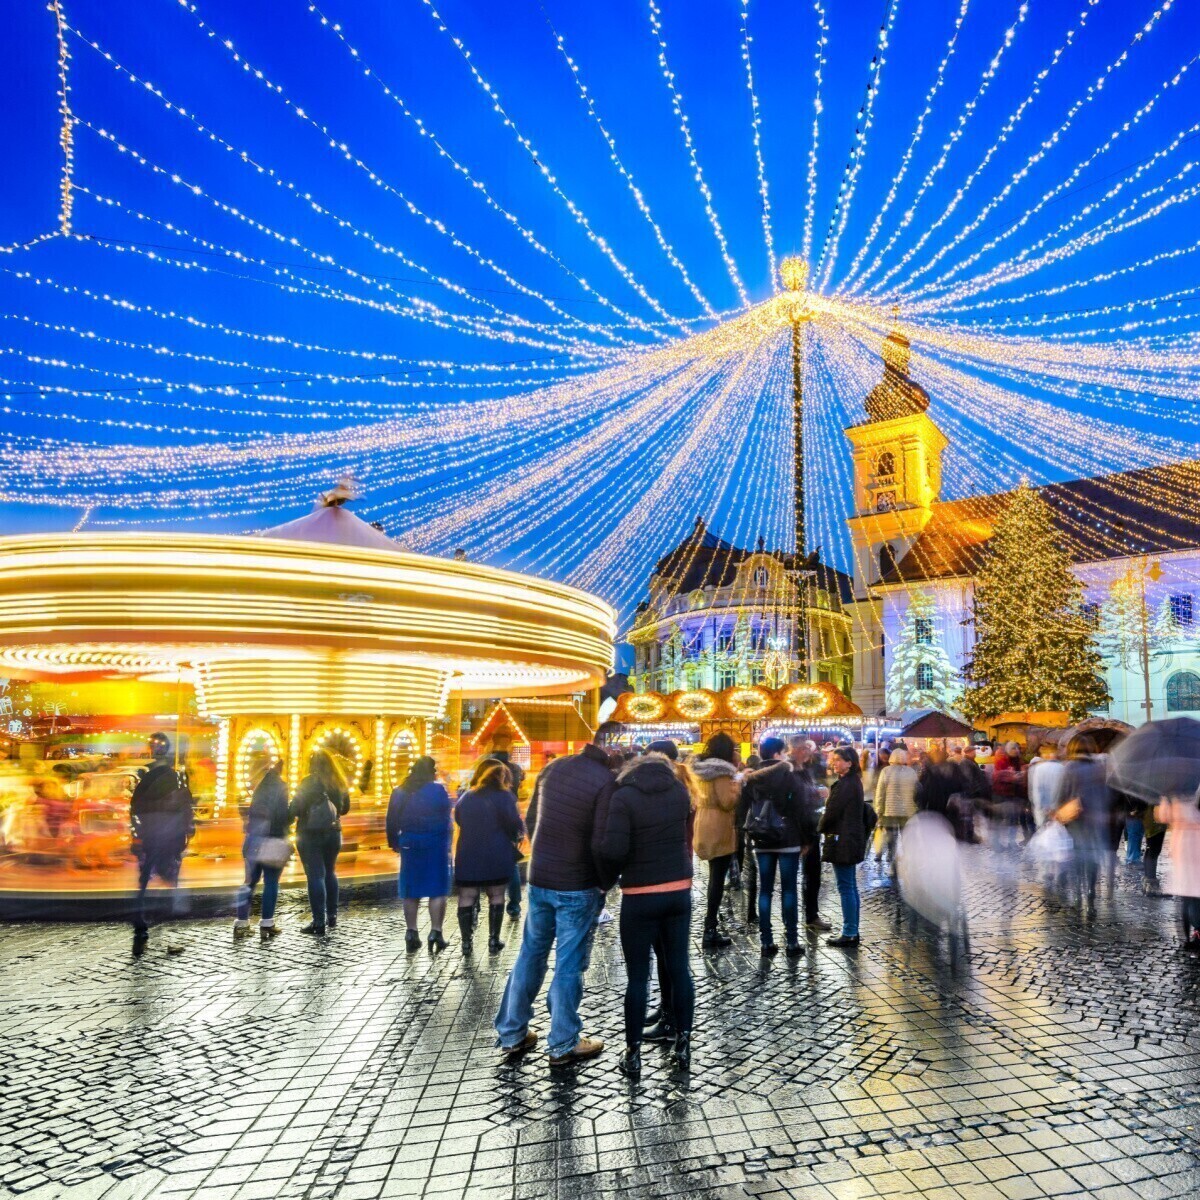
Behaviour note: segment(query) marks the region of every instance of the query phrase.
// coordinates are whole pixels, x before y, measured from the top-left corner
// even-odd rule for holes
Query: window
[[[1082,605],[1081,614],[1083,619],[1089,628],[1096,630],[1100,628],[1101,608],[1099,604],[1095,602],[1089,602]]]
[[[732,630],[727,629],[718,632],[715,639],[715,648],[718,653],[728,653],[732,651],[734,647],[734,634]]]
[[[765,588],[769,586],[770,580],[770,573],[766,567],[759,567],[754,570],[753,577],[754,586],[758,588]]]
[[[881,579],[887,575],[896,565],[895,552],[891,544],[886,543],[879,549],[879,571]]]
[[[933,688],[934,684],[934,677],[932,665],[928,663],[922,663],[917,665],[916,676],[916,685],[919,690],[929,690]]]
[[[1169,597],[1170,611],[1175,624],[1182,629],[1192,629],[1194,622],[1193,594],[1176,594]]]
[[[1169,712],[1200,710],[1200,676],[1191,671],[1180,671],[1169,677],[1166,683],[1166,707]]]
[[[892,476],[895,472],[895,459],[893,453],[889,452],[885,452],[879,458],[876,467],[876,474],[880,476]]]
[[[755,685],[763,683],[764,673],[760,664],[753,664],[750,670],[750,682]]]
[[[717,685],[718,689],[724,689],[732,687],[736,684],[736,668],[729,666],[722,666],[717,673]]]
[[[933,645],[933,619],[929,617],[916,617],[914,623],[914,633],[916,645]]]
[[[1092,711],[1100,713],[1108,712],[1110,708],[1110,698],[1107,697],[1108,689],[1108,684],[1106,679],[1099,675],[1095,677],[1098,685],[1106,694],[1106,699],[1094,707]]]

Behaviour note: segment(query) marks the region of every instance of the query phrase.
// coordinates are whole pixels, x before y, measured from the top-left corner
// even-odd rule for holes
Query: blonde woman
[[[902,747],[892,751],[888,763],[877,775],[875,790],[875,805],[885,837],[885,845],[891,869],[894,873],[896,844],[900,830],[916,811],[917,772],[909,765],[908,751]]]

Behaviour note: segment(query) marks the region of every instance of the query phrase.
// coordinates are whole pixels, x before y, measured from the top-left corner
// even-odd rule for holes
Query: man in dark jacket
[[[519,801],[521,788],[525,778],[525,771],[510,759],[511,739],[506,732],[501,732],[492,737],[491,748],[486,757],[500,762],[507,768],[512,780],[512,791]],[[521,911],[521,880],[519,863],[514,863],[507,888],[507,914],[513,918],[519,918]]]
[[[811,815],[815,827],[827,788],[818,780],[814,765],[817,751],[814,741],[799,735],[791,738],[788,756],[806,799],[806,807]],[[820,914],[819,905],[822,865],[819,839],[814,836],[812,842],[802,855],[801,863],[803,900],[806,926],[813,931],[829,931],[832,925]]]
[[[539,1035],[529,1029],[534,1003],[545,977],[550,949],[556,947],[556,964],[548,999],[552,1019],[548,1045],[552,1065],[563,1065],[598,1055],[605,1046],[599,1039],[583,1036],[578,1010],[582,995],[582,979],[589,963],[595,918],[601,904],[602,890],[614,881],[602,877],[593,855],[593,844],[615,782],[605,749],[592,742],[579,753],[554,760],[539,775],[525,821],[533,844],[528,869],[528,907],[519,954],[510,974],[495,1022],[499,1047],[512,1058],[534,1046]],[[602,725],[595,738],[602,743],[607,731]]]
[[[815,815],[810,806],[810,799],[789,762],[783,757],[785,746],[781,739],[768,737],[760,744],[760,756],[764,765],[746,778],[745,785],[746,830],[755,849],[759,879],[759,929],[762,955],[767,958],[778,953],[771,930],[771,901],[777,872],[781,882],[781,902],[789,956],[797,957],[805,953],[798,937],[798,906],[797,881],[801,856],[816,839]],[[755,836],[751,826],[757,809],[768,805],[781,820],[778,836],[770,841]]]
[[[142,771],[132,794],[130,808],[132,840],[139,865],[138,892],[134,918],[134,954],[141,955],[150,936],[145,896],[151,879],[156,874],[172,891],[172,911],[176,908],[177,888],[182,856],[194,828],[192,798],[187,786],[171,761],[171,745],[165,733],[156,732],[148,739],[152,765]],[[180,953],[183,947],[168,945],[168,953]]]

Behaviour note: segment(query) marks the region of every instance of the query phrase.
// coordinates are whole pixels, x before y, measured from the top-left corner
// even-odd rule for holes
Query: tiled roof
[[[684,595],[703,587],[724,587],[733,583],[739,565],[754,554],[765,553],[783,563],[786,569],[795,570],[801,566],[814,572],[819,586],[824,590],[838,595],[844,603],[853,600],[853,585],[850,577],[811,555],[802,563],[796,555],[780,551],[747,549],[735,546],[719,537],[698,521],[691,534],[675,548],[657,562],[653,577],[671,581],[673,594]]]
[[[1038,491],[1050,505],[1063,544],[1074,562],[1088,562],[1200,548],[1200,459],[1043,486]],[[984,548],[1012,496],[1009,492],[935,503],[930,521],[904,557],[879,580],[882,585],[976,575],[982,561]]]

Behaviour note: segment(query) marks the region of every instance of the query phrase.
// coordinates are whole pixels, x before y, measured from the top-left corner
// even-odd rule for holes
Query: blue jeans
[[[339,889],[335,871],[336,861],[341,848],[341,833],[339,828],[321,831],[302,831],[297,838],[297,848],[306,876],[309,900],[315,927],[324,928],[328,919],[336,919],[337,913]]]
[[[1142,860],[1142,844],[1144,828],[1142,819],[1130,817],[1125,820],[1125,834],[1127,846],[1125,860],[1126,864],[1136,864]]]
[[[771,909],[777,866],[781,885],[781,905],[787,943],[796,943],[798,936],[798,874],[801,856],[799,852],[778,852],[756,851],[759,877],[758,912],[760,939],[763,945],[772,945]]]
[[[578,1044],[583,1028],[578,1012],[582,996],[583,976],[589,966],[595,918],[602,898],[599,889],[560,892],[531,885],[527,889],[527,908],[520,951],[510,973],[494,1023],[500,1048],[511,1048],[520,1044],[528,1032],[533,1013],[533,1004],[543,984],[552,945],[556,951],[555,968],[547,999],[551,1022],[548,1048],[552,1057],[568,1054]]]
[[[261,917],[263,923],[273,923],[278,896],[281,869],[267,866],[256,860],[246,863],[246,881],[240,892],[236,915],[237,921],[248,921],[253,892],[260,879],[263,883]]]
[[[857,865],[834,865],[834,871],[842,908],[842,937],[859,937],[860,898],[857,881]]]

